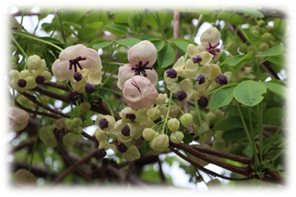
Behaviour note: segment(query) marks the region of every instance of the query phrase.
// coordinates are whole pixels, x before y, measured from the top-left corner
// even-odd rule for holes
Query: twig
[[[293,19],[294,17],[294,13],[279,7],[272,5],[269,3],[265,3],[261,4],[262,6],[263,7],[268,8],[266,9],[275,11],[280,14],[290,19]]]
[[[158,156],[157,161],[157,162],[159,166],[159,171],[162,184],[163,183],[167,182],[166,181],[166,179],[162,169],[162,165],[160,160]]]
[[[133,161],[129,162],[129,164],[128,169],[125,176],[124,181],[126,184],[130,181],[130,176],[131,178],[132,171],[135,161]]]

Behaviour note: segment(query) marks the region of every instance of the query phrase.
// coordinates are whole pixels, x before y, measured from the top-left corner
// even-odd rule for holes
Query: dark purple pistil
[[[72,70],[72,65],[74,67],[74,71],[77,72],[77,67],[78,67],[82,70],[83,69],[79,63],[79,61],[84,60],[86,60],[86,58],[82,58],[80,55],[79,57],[77,57],[74,59],[70,59],[69,62],[69,70]]]
[[[129,120],[134,121],[136,117],[135,114],[126,114],[126,119],[131,119]]]
[[[68,96],[69,100],[73,102],[77,102],[76,101],[78,98],[78,93],[76,92],[71,92]]]
[[[222,85],[226,85],[228,82],[227,77],[224,75],[220,74],[219,76],[215,78],[215,82],[221,84]]]
[[[125,136],[130,136],[130,129],[128,125],[126,125],[126,127],[125,125],[121,131],[121,133]]]
[[[168,77],[172,78],[176,78],[177,76],[177,71],[175,69],[171,68],[167,70],[166,73]]]
[[[7,118],[6,121],[7,121],[10,126],[13,120],[11,117]]]
[[[147,75],[145,70],[148,69],[153,70],[153,68],[151,67],[146,66],[149,64],[149,61],[147,61],[144,63],[140,60],[135,66],[130,69],[135,71],[135,75],[140,75],[142,73],[144,76],[145,78]]]
[[[205,97],[200,97],[200,99],[198,101],[198,105],[201,107],[206,107],[208,104],[208,99]]]
[[[177,95],[178,100],[181,101],[187,97],[187,95],[185,91],[182,90],[178,92]]]
[[[192,58],[193,62],[196,63],[200,63],[202,61],[202,57],[200,55],[196,55],[196,56]]]
[[[219,42],[214,45],[212,45],[209,41],[209,47],[206,47],[207,52],[208,52],[215,56],[216,54],[216,52],[220,52],[220,49],[219,49],[215,47],[219,46],[220,43]]]
[[[39,76],[41,75],[37,76],[35,79],[35,82],[38,84],[43,84],[45,80],[45,77],[43,76]]]
[[[121,144],[116,145],[119,152],[123,153],[127,151],[127,149],[128,149],[124,143],[119,143]]]
[[[196,80],[200,86],[202,84],[205,82],[205,77],[204,76],[200,74],[196,79]]]
[[[108,128],[109,124],[108,126],[108,122],[106,118],[102,118],[99,122],[99,126],[101,129],[105,129]]]
[[[153,121],[154,123],[159,125],[161,123],[162,119],[160,116],[159,118]]]
[[[99,149],[97,153],[98,158],[104,158],[106,155],[106,153],[105,149],[101,148],[103,149]]]
[[[81,80],[82,78],[82,74],[78,72],[75,72],[74,74],[74,78],[77,82]]]
[[[25,87],[27,83],[26,80],[22,79],[19,79],[18,82],[18,86],[22,88],[24,88]]]
[[[85,92],[87,93],[91,93],[95,91],[95,86],[91,84],[87,83],[85,85]]]

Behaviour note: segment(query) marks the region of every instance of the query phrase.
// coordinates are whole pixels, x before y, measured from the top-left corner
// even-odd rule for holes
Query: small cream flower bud
[[[169,137],[165,134],[160,134],[151,141],[149,143],[150,147],[154,150],[160,152],[164,151],[168,148],[169,144]]]
[[[27,60],[27,64],[28,70],[38,70],[40,67],[42,62],[40,57],[37,55],[31,55],[33,56],[29,56]]]
[[[192,114],[188,113],[183,114],[180,118],[181,124],[186,127],[188,127],[191,123],[192,125],[193,119],[193,118]]]
[[[161,114],[160,115],[160,110],[157,108],[152,108],[148,109],[146,113],[147,113],[147,116],[153,120],[155,120],[159,118]]]
[[[180,124],[179,120],[176,118],[171,118],[167,123],[168,128],[173,132],[179,130]]]
[[[182,139],[183,141],[184,135],[183,133],[179,131],[174,131],[176,132],[172,132],[170,136],[170,140],[174,143],[181,143]]]
[[[157,135],[158,133],[154,130],[150,128],[145,128],[143,131],[142,135],[143,137],[146,141],[150,141],[154,139]]]

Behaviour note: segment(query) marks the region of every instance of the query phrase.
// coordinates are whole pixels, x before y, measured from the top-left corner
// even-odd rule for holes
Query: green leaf
[[[279,96],[284,99],[287,99],[286,92],[287,94],[287,88],[284,86],[276,83],[270,82],[260,82],[264,85],[265,85],[268,90]]]
[[[172,44],[180,50],[185,53],[187,52],[187,48],[190,43],[195,44],[195,43],[190,41],[186,39],[180,38],[176,39],[174,39],[172,43]]]
[[[123,39],[115,40],[115,42],[121,45],[128,46],[126,47],[131,47],[140,42],[141,42],[141,40],[137,38],[125,38]]]
[[[274,56],[281,55],[284,51],[284,47],[282,46],[275,46],[271,48],[270,48],[265,51],[258,54],[255,56]]]
[[[252,57],[254,53],[254,51],[251,51],[245,55],[240,55],[236,56],[232,59],[228,61],[228,64],[231,66],[236,66],[237,69],[240,69],[245,63],[253,61],[253,58]]]
[[[263,123],[269,125],[278,125],[283,122],[283,117],[284,119],[285,113],[286,111],[283,109],[279,107],[272,107],[274,108],[270,108],[264,113],[263,118]]]
[[[217,132],[218,130],[222,131],[225,131],[230,130],[236,128],[243,128],[243,125],[242,125],[240,117],[230,116],[228,118],[224,120],[220,120],[215,123],[214,128]]]
[[[222,135],[222,139],[224,139],[226,141],[236,141],[241,140],[245,138],[246,138],[246,134],[243,128],[237,128],[235,129],[229,130],[224,132]]]
[[[112,41],[101,41],[103,42],[96,43],[92,45],[92,48],[97,49],[105,48],[106,47],[112,44],[114,42]]]
[[[224,112],[230,116],[240,117],[239,110],[238,112],[237,106],[228,106],[225,110]],[[241,113],[242,111],[243,117],[248,120],[249,120],[249,109],[245,107],[242,106],[241,109]],[[251,111],[251,117],[252,121],[257,121],[257,115],[255,113]]]
[[[86,24],[85,26],[93,29],[97,30],[103,26],[103,22],[97,21],[98,22],[94,22]]]
[[[123,11],[119,11],[115,16],[113,20],[115,23],[126,23],[128,22],[129,14],[130,16],[130,11],[122,10]]]
[[[142,27],[141,26],[143,23],[145,14],[144,10],[140,9],[139,10],[135,10],[130,13],[128,20],[129,27],[133,30],[137,30],[138,27]]]
[[[154,16],[156,17],[155,15],[156,11],[148,11],[147,13],[146,11],[145,17],[145,21],[150,25],[153,27],[158,27],[158,25],[156,21],[155,20]],[[167,11],[163,9],[157,12],[159,17],[160,23],[162,25],[163,25],[166,19],[167,15]]]
[[[264,14],[263,14],[259,11],[257,9],[251,8],[242,7],[237,10],[241,10],[241,11],[252,16],[260,18],[264,18]]]
[[[241,82],[238,86],[236,86],[233,92],[233,95],[236,100],[244,105],[249,106],[254,106],[261,102],[263,99],[262,93],[266,93],[266,87],[261,83],[255,81],[249,80]]]
[[[278,55],[276,56],[269,56],[265,59],[268,61],[278,65],[284,65],[285,63],[286,57],[283,55]]]
[[[224,11],[223,12],[219,14],[218,18],[225,21],[230,21],[228,22],[234,25],[239,25],[243,24],[243,21],[240,15],[230,12]]]
[[[128,34],[127,28],[125,26],[112,23],[110,24],[108,24],[104,27],[106,27],[105,30],[110,32],[120,37],[124,37],[126,34],[127,32]]]
[[[83,40],[92,40],[96,38],[97,34],[95,30],[87,27],[85,27],[78,30],[78,37]]]
[[[210,100],[210,102],[209,106],[210,110],[214,112],[215,111],[220,107],[224,106],[229,104],[233,98],[233,94],[232,93],[235,87],[229,87],[231,88],[220,89],[214,92]]]
[[[76,22],[81,19],[81,18],[85,16],[85,14],[93,8],[92,5],[84,3],[72,3],[67,9],[63,9],[63,11],[61,13],[61,17],[62,21],[65,21]]]
[[[157,60],[159,66],[160,64],[160,67],[165,68],[171,65],[175,60],[176,56],[175,51],[171,46],[167,44],[167,45],[164,46],[162,50],[158,53],[158,58]]]
[[[153,43],[157,50],[158,53],[165,45],[165,41],[159,40],[155,40],[150,42]]]

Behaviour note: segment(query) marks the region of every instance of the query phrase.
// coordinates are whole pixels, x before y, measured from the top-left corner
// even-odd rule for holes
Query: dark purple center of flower
[[[37,76],[35,79],[35,82],[38,84],[43,84],[45,80],[45,77],[43,76],[39,76],[41,75]]]
[[[159,125],[161,123],[162,119],[160,116],[159,118],[153,121],[154,123]]]
[[[144,76],[145,78],[147,75],[145,70],[148,69],[153,70],[153,68],[151,67],[146,66],[149,64],[149,61],[146,61],[144,64],[142,61],[141,59],[135,66],[130,69],[135,71],[135,75],[140,75],[142,73]]]
[[[121,131],[121,133],[125,136],[130,136],[130,129],[128,125],[127,125],[123,127]]]
[[[202,84],[205,82],[205,77],[204,76],[200,74],[196,79],[196,80],[200,86]]]
[[[182,90],[178,92],[177,95],[178,100],[181,101],[187,97],[187,95],[185,91]]]
[[[7,118],[6,121],[7,121],[10,126],[13,120],[11,117]]]
[[[135,114],[126,114],[126,119],[131,119],[129,120],[134,121],[136,117]]]
[[[227,77],[224,75],[220,74],[219,76],[215,78],[215,82],[220,84],[223,85],[227,84],[228,82]]]
[[[106,118],[102,118],[99,122],[99,126],[101,129],[105,129],[108,128],[109,124],[108,126],[108,122]]]
[[[75,102],[78,98],[78,93],[76,92],[71,92],[68,96],[69,100],[73,102]]]
[[[100,158],[104,158],[106,156],[106,152],[105,149],[101,148],[103,149],[99,149],[97,153],[97,156]]]
[[[202,57],[200,55],[196,55],[196,56],[192,58],[193,62],[196,63],[200,63],[202,61]]]
[[[85,85],[85,92],[87,93],[91,93],[95,91],[95,86],[91,84],[87,83]]]
[[[205,97],[200,97],[200,99],[198,101],[198,105],[201,107],[206,107],[208,104],[208,99]]]
[[[27,83],[26,80],[22,79],[19,79],[18,82],[18,86],[22,88],[24,88],[25,87]]]
[[[167,70],[166,73],[168,77],[172,78],[176,78],[177,76],[177,71],[175,69],[171,68]]]
[[[116,145],[119,152],[123,153],[127,151],[127,149],[128,149],[124,143],[119,143],[121,144]]]
[[[214,45],[212,45],[209,41],[209,47],[206,47],[207,52],[211,53],[214,57],[216,54],[216,52],[220,52],[220,49],[219,49],[215,47],[219,46],[220,43],[219,42]]]
[[[82,78],[82,74],[78,72],[75,72],[74,74],[74,78],[77,82],[81,80]]]
[[[77,72],[77,67],[78,67],[82,70],[83,69],[79,63],[79,61],[84,60],[86,60],[86,58],[82,58],[80,55],[79,57],[77,57],[74,59],[70,59],[69,62],[69,70],[72,70],[72,65],[74,67],[74,71]]]

